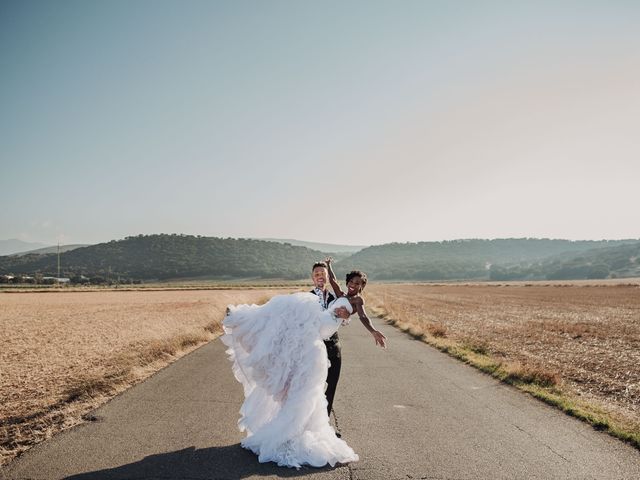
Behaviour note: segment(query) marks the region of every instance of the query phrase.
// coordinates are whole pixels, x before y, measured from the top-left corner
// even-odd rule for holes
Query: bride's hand
[[[339,307],[335,308],[334,313],[335,315],[343,320],[347,320],[350,316],[350,314],[346,307],[340,306],[342,307]]]
[[[376,344],[386,349],[386,337],[380,331],[374,330],[376,331],[371,332],[374,337]]]

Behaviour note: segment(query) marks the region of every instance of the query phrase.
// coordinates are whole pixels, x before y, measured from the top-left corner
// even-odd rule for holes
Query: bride
[[[300,468],[303,464],[318,467],[358,461],[359,457],[335,432],[330,426],[324,389],[328,366],[327,352],[323,340],[334,334],[342,323],[336,312],[342,306],[352,314],[354,310],[346,298],[339,298],[325,310],[314,293],[296,293],[276,296],[263,305],[247,305],[229,306],[228,313],[223,323],[225,333],[221,338],[227,349],[235,378],[243,385],[245,400],[240,410],[239,429],[248,433],[241,445],[257,454],[259,462],[275,462],[280,466]]]

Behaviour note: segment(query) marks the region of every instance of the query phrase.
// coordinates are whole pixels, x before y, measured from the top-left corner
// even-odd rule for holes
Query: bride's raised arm
[[[327,267],[329,276],[329,280],[332,288],[337,297],[342,297],[345,295],[340,286],[338,282],[335,274],[332,269],[331,262],[332,264],[333,258],[328,256],[325,260]]]

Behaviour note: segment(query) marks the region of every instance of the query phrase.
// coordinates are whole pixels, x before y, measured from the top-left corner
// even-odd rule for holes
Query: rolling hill
[[[636,241],[632,243],[608,247],[599,247],[576,253],[566,253],[562,255],[555,255],[536,262],[522,262],[518,264],[491,267],[490,276],[491,280],[535,280],[539,279],[558,280],[615,278],[640,277],[640,242]]]
[[[323,258],[324,254],[304,247],[256,240],[160,234],[156,235],[142,235],[76,249],[61,254],[62,270],[66,276],[81,275],[92,276],[99,275],[120,276],[143,280],[209,276],[240,278],[252,277],[297,279],[307,277],[312,263]],[[18,257],[10,256],[0,257],[0,274],[32,274],[38,272],[52,276],[56,272],[57,254],[28,254]]]
[[[502,267],[529,266],[541,262],[545,263],[574,260],[578,254],[592,250],[612,248],[637,243],[638,240],[575,241],[552,239],[498,239],[490,240],[476,239],[435,242],[401,243],[393,243],[369,247],[336,264],[336,271],[342,273],[357,268],[367,272],[370,278],[380,280],[442,280],[471,279],[486,280],[491,278],[491,273]],[[547,271],[536,273],[536,278],[544,279]],[[493,279],[502,279],[495,275]],[[525,278],[528,273],[520,277]]]
[[[396,243],[367,247],[334,263],[336,272],[341,279],[348,270],[357,269],[365,271],[372,280],[427,281],[454,280],[531,280],[597,278],[640,276],[640,240],[573,241],[549,239],[471,239],[437,242]],[[156,235],[140,235],[106,243],[77,248],[61,254],[62,273],[69,277],[78,276],[157,280],[201,277],[234,279],[253,278],[308,279],[311,264],[324,258],[325,253],[302,246],[262,240],[160,234]],[[56,275],[57,255],[29,253],[24,255],[0,257],[0,274],[27,275]]]

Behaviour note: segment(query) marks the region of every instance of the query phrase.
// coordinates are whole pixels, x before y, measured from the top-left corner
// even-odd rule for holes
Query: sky
[[[607,239],[640,238],[640,28],[640,2],[634,1],[219,1],[58,1],[0,0],[0,237],[50,244],[96,243],[138,234],[173,233],[226,237],[289,238],[321,242],[358,245],[471,238],[522,238]]]

